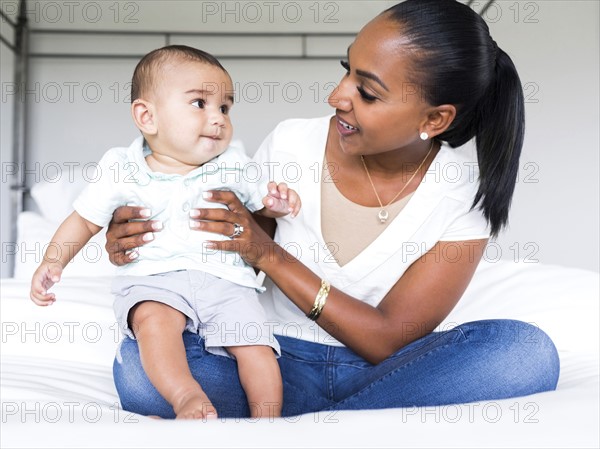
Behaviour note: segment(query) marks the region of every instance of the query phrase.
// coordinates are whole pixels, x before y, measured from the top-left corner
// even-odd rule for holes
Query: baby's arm
[[[64,268],[90,239],[94,235],[99,232],[102,228],[82,218],[77,212],[73,212],[60,226],[53,237],[44,255],[42,262],[34,274],[32,279],[30,295],[31,299],[38,305],[43,306],[51,305],[55,300],[55,295],[46,291],[60,280],[61,275]]]
[[[263,199],[264,208],[256,212],[264,217],[277,218],[285,216],[291,213],[291,217],[295,217],[299,213],[301,206],[301,201],[297,192],[292,189],[288,188],[287,184],[283,183],[278,184],[272,181],[268,183],[268,193]]]

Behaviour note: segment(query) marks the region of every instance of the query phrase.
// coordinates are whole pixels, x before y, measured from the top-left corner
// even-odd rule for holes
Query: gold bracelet
[[[321,280],[321,286],[317,294],[312,308],[306,316],[313,321],[316,321],[320,315],[325,305],[328,295],[330,291],[330,283],[324,280]]]

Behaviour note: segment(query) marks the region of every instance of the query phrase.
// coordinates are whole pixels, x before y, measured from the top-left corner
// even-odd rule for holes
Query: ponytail
[[[473,203],[474,208],[479,203],[485,217],[490,225],[492,236],[496,236],[508,221],[508,215],[519,169],[519,160],[524,139],[525,121],[524,98],[520,80],[511,58],[501,49],[497,48],[496,57],[495,78],[478,104],[476,139],[477,154],[480,172],[479,181],[479,188]]]
[[[471,208],[479,207],[489,224],[492,236],[496,236],[508,222],[508,215],[515,186],[524,135],[524,101],[522,87],[515,67],[509,56],[497,46],[490,36],[489,29],[484,20],[469,7],[455,0],[407,0],[390,8],[385,12],[399,25],[399,32],[409,41],[407,45],[412,50],[411,80],[419,85],[426,101],[431,105],[453,104],[458,112],[452,123],[437,139],[447,142],[453,148],[462,146],[475,137],[480,173],[479,186]]]

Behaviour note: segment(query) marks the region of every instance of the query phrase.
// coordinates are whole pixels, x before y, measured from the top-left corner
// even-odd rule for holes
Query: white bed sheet
[[[2,279],[0,307],[2,321],[1,382],[2,411],[0,445],[7,448],[156,447],[341,447],[599,447],[599,274],[577,269],[502,261],[495,263],[483,262],[462,300],[441,327],[446,329],[456,323],[485,318],[515,318],[537,324],[553,338],[561,358],[561,374],[557,391],[506,400],[438,407],[395,409],[312,414],[261,422],[249,419],[208,422],[159,421],[121,411],[112,379],[112,359],[119,338],[112,313],[109,278],[65,278],[55,289],[59,301],[50,308],[38,308],[28,299],[29,283],[21,280]]]

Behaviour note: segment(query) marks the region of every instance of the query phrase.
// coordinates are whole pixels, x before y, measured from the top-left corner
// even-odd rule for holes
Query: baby
[[[243,180],[244,164],[250,161],[241,149],[230,145],[233,132],[229,112],[233,104],[233,85],[229,74],[211,54],[185,46],[169,46],[150,52],[137,64],[132,81],[132,116],[142,135],[127,148],[115,148],[108,151],[98,165],[96,182],[90,183],[74,203],[75,211],[60,225],[32,279],[31,299],[40,306],[52,305],[56,296],[47,290],[61,279],[62,270],[91,237],[110,222],[114,210],[122,204],[144,206],[146,215],[156,221],[161,232],[146,235],[147,244],[137,249],[137,262],[119,268],[112,286],[117,321],[128,338],[137,338],[142,364],[148,378],[159,392],[172,405],[176,418],[204,418],[217,416],[217,411],[189,370],[182,335],[184,331],[196,332],[204,339],[207,352],[233,357],[237,362],[241,385],[246,393],[252,416],[280,416],[282,404],[282,382],[276,357],[281,349],[266,324],[266,316],[258,301],[257,292],[262,290],[253,269],[235,254],[210,250],[204,242],[227,238],[216,234],[189,229],[189,212],[198,207],[219,207],[202,199],[206,191],[218,189],[233,190],[250,211],[274,218],[298,213],[301,205],[298,195],[283,183],[263,185]],[[243,233],[243,228],[236,224],[230,237],[235,239]],[[248,335],[248,327],[257,331]]]

